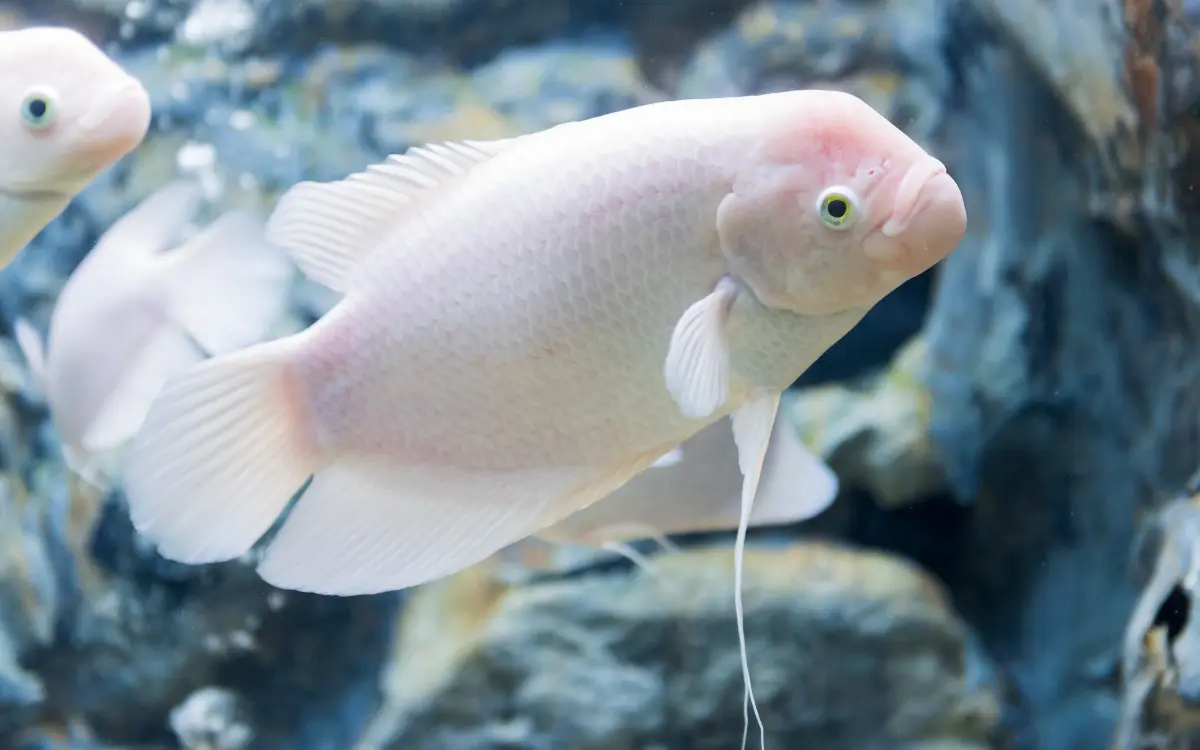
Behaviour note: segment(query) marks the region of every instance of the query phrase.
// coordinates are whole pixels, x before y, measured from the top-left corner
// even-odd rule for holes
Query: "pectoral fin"
[[[684,312],[673,331],[664,367],[666,386],[683,413],[690,418],[701,419],[709,416],[723,405],[728,397],[729,389],[730,354],[725,329],[728,313],[737,293],[737,284],[727,276],[719,282],[712,293],[695,303]]]

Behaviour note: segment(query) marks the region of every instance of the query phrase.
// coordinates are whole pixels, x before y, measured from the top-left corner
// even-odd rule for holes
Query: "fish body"
[[[963,231],[962,199],[944,167],[858,98],[835,92],[792,92],[736,99],[676,101],[649,105],[505,141],[417,153],[340,183],[300,185],[281,201],[270,223],[272,235],[316,279],[346,294],[323,318],[299,334],[205,363],[170,383],[148,416],[127,481],[134,521],[171,557],[201,563],[241,555],[269,527],[307,476],[317,475],[267,553],[263,574],[279,585],[347,594],[402,588],[459,570],[605,496],[702,428],[765,394],[780,393],[888,291],[948,253]],[[826,233],[813,205],[826,186],[843,184],[861,218],[854,227]],[[373,530],[381,537],[336,564],[314,552]],[[232,420],[225,431],[201,436],[187,426],[223,415]],[[925,234],[880,236],[883,224],[901,220]],[[918,190],[942,218],[930,229],[917,207]],[[688,332],[681,323],[702,304],[715,313]],[[669,360],[690,345],[700,353],[673,368]],[[671,379],[699,384],[695,393],[672,393]],[[724,392],[705,401],[704,387],[724,377]],[[277,443],[267,456],[245,452],[266,439]]]
[[[272,526],[306,479],[313,478],[271,543],[258,570],[273,585],[328,594],[364,594],[412,586],[459,571],[609,495],[707,425],[729,416],[743,479],[735,560],[737,618],[741,637],[741,554],[782,391],[888,292],[951,252],[966,231],[963,198],[943,165],[860,99],[837,91],[796,91],[750,97],[660,102],[499,142],[448,143],[413,150],[336,183],[293,186],[276,207],[267,230],[311,278],[345,295],[323,318],[299,334],[210,360],[170,380],[150,410],[130,457],[125,486],[133,522],[167,557],[196,564],[239,557]],[[751,705],[743,636],[743,670]]]
[[[154,397],[168,377],[212,354],[258,342],[282,314],[293,269],[287,257],[265,242],[262,221],[244,212],[230,212],[177,247],[203,198],[198,184],[178,180],[154,193],[114,223],[71,275],[55,302],[45,346],[30,322],[22,318],[15,324],[16,337],[45,396],[69,466],[93,485],[108,486],[104,471],[108,452],[119,448],[135,434]]]
[[[150,98],[143,85],[78,31],[56,27],[33,27],[12,31],[0,31],[0,193],[0,268],[4,267],[97,176],[139,145],[149,129],[151,114]]]

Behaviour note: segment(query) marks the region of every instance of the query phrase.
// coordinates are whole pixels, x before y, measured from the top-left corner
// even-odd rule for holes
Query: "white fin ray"
[[[714,291],[688,308],[680,318],[672,334],[664,367],[664,374],[667,388],[685,416],[694,419],[702,419],[709,416],[722,406],[728,397],[730,373],[730,353],[724,325],[737,292],[737,284],[731,279],[725,276],[718,283]]]
[[[47,390],[46,377],[46,354],[43,340],[31,323],[24,318],[18,318],[15,322],[13,328],[14,338],[26,361],[38,389],[45,395]]]
[[[90,453],[115,449],[136,434],[154,400],[169,378],[203,359],[204,355],[189,339],[176,329],[164,327],[150,340],[134,362],[129,363],[121,381],[109,396],[81,439],[82,448]]]
[[[582,505],[606,494],[652,460],[647,458],[632,466],[600,471],[592,467],[540,468],[507,472],[479,472],[451,468],[397,465],[391,458],[345,458],[318,472],[269,547],[258,572],[266,582],[278,587],[328,595],[363,595],[412,587],[458,572],[533,534],[564,508]]]
[[[469,173],[474,167],[487,162],[519,141],[521,137],[492,141],[451,141],[412,148],[402,155],[393,155],[341,180],[324,183],[309,181],[299,183],[288,190],[279,200],[267,226],[268,239],[286,249],[303,272],[313,281],[338,292],[345,292],[353,272],[387,235],[409,215],[409,206],[425,194]]]
[[[752,707],[760,732],[760,746],[765,748],[765,731],[752,689],[745,638],[742,587],[745,538],[781,397],[781,393],[762,393],[736,410],[731,416],[732,429],[738,449],[740,467],[744,477],[741,514],[735,544],[735,610],[745,691],[744,704],[744,727],[742,749],[745,750],[749,725],[748,707]]]
[[[221,216],[205,229],[176,250],[160,255],[168,275],[173,318],[209,354],[225,353],[262,341],[285,311],[295,269],[286,255],[265,240],[263,221],[247,212],[231,211]]]
[[[170,379],[152,405],[130,449],[125,470],[125,493],[134,527],[157,545],[163,556],[193,565],[228,560],[244,554],[273,524],[308,477],[320,467],[321,457],[307,444],[308,426],[303,421],[287,365],[295,338],[286,338],[206,360]]]

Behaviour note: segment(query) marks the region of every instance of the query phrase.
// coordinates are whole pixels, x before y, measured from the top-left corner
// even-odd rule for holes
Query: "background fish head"
[[[82,34],[69,28],[36,27],[0,33],[0,141],[5,147],[5,171],[0,177],[0,189],[29,200],[41,194],[68,198],[78,193],[91,179],[139,145],[149,129],[151,114],[149,95],[142,85]]]

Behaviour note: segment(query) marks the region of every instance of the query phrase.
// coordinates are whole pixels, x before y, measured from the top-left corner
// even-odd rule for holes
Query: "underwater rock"
[[[795,396],[782,403],[805,443],[837,473],[843,491],[850,488],[865,490],[870,497],[885,508],[894,508],[945,492],[948,488],[929,433],[930,396],[920,376],[926,365],[924,341],[916,337],[902,349],[889,369],[860,383],[827,385],[794,390]]]
[[[197,691],[170,712],[169,717],[172,730],[186,750],[245,750],[253,740],[253,732],[247,723],[237,695],[227,690],[207,686]]]
[[[526,48],[519,48],[503,53],[494,61],[475,70],[471,78],[483,98],[497,111],[511,120],[522,133],[536,131],[564,122],[581,120],[664,99],[664,95],[652,88],[642,76],[631,45],[617,35],[602,39],[552,43]]]
[[[387,703],[354,750],[493,748],[738,747],[741,735],[742,680],[732,608],[733,578],[731,549],[692,550],[655,558],[650,572],[635,570],[507,589],[485,564],[418,591],[408,603],[396,640],[396,651],[383,677]],[[748,549],[746,557],[746,630],[751,671],[770,746],[857,750],[866,747],[901,747],[911,750],[1000,748],[1001,679],[950,605],[941,586],[912,564],[888,555],[814,542],[781,549]]]
[[[947,125],[942,155],[964,191],[970,223],[963,245],[943,265],[928,326],[931,429],[955,493],[970,509],[953,574],[961,580],[958,602],[1020,682],[1039,749],[1108,747],[1122,707],[1114,672],[1120,661],[1124,626],[1139,594],[1126,569],[1139,504],[1172,494],[1194,470],[1200,446],[1195,417],[1200,409],[1200,362],[1195,343],[1198,315],[1195,201],[1194,116],[1183,107],[1196,80],[1195,33],[1162,27],[1172,17],[1163,4],[1061,0],[1011,3],[978,0],[954,4],[948,48],[963,97]]]
[[[1126,629],[1121,669],[1123,700],[1113,750],[1187,750],[1200,743],[1200,620],[1193,608],[1200,591],[1200,494],[1190,494],[1166,506],[1147,522],[1135,558],[1152,558],[1134,561],[1143,563],[1145,586]]]

